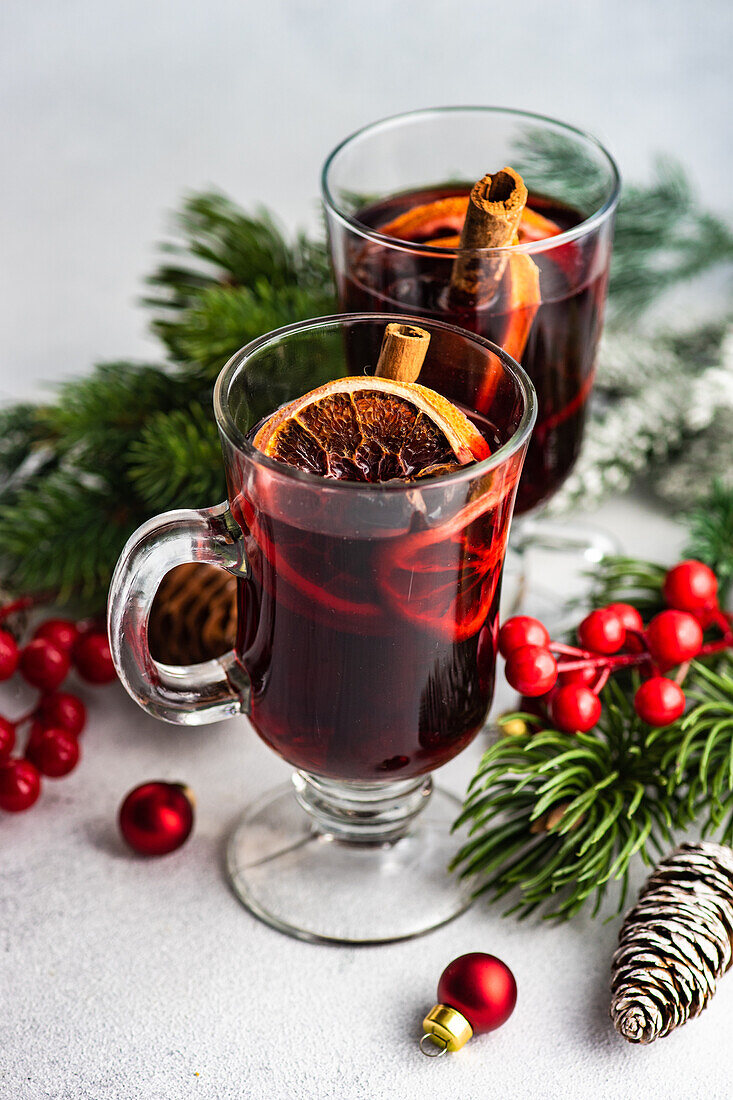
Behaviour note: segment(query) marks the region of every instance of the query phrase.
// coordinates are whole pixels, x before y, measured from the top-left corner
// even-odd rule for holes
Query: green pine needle
[[[129,475],[141,498],[151,510],[162,511],[177,507],[202,507],[217,503],[226,496],[220,441],[210,408],[196,403],[187,408],[150,416],[139,440],[132,443],[128,450]]]
[[[719,596],[722,602],[726,601],[733,584],[733,485],[726,485],[720,481],[715,481],[710,493],[690,515],[688,519],[690,535],[684,551],[685,555],[705,562],[715,572],[719,582]]]
[[[10,503],[0,503],[0,572],[5,582],[15,590],[27,594],[54,595],[59,603],[83,604],[93,610],[102,609],[114,565],[127,539],[140,521],[124,499],[120,499],[103,479],[59,469],[46,474],[21,490]]]
[[[330,290],[325,293],[294,285],[277,290],[262,278],[257,278],[251,287],[231,287],[213,286],[194,295],[190,306],[173,320],[159,319],[153,322],[154,329],[167,346],[173,358],[181,362],[185,375],[213,383],[221,368],[234,352],[258,336],[293,322],[333,312],[334,306]]]
[[[625,882],[632,857],[638,852],[648,856],[650,845],[661,848],[670,841],[670,806],[678,819],[681,808],[674,794],[668,794],[656,766],[659,759],[639,751],[643,733],[625,698],[614,685],[604,691],[604,718],[594,733],[570,735],[551,730],[523,737],[502,737],[484,754],[457,825],[470,824],[470,839],[454,859],[461,876],[476,879],[476,895],[487,894],[493,901],[512,895],[511,912],[526,916],[542,907],[549,918],[568,919],[595,897],[596,912],[611,881]]]

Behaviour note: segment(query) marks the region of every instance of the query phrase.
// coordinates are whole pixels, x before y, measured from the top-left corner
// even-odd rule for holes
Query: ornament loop
[[[431,1058],[435,1058],[443,1056],[447,1051],[447,1045],[443,1039],[430,1033],[424,1033],[420,1041],[419,1047],[422,1054]],[[424,1046],[425,1040],[429,1040],[429,1047]]]

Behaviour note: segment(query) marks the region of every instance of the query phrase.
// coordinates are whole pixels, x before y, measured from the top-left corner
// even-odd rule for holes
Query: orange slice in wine
[[[253,445],[267,455],[295,468],[330,479],[377,483],[395,479],[408,480],[435,476],[488,457],[491,449],[475,425],[448,399],[419,383],[400,382],[388,378],[361,376],[334,380],[285,405],[258,428]]]
[[[439,247],[458,248],[469,200],[467,194],[448,197],[412,207],[396,218],[376,227],[381,234],[412,243]],[[529,207],[525,206],[519,223],[517,243],[534,242],[558,235],[562,230],[555,222]]]

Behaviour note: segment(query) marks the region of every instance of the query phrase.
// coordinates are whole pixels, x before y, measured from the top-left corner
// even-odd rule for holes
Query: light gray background
[[[170,210],[185,190],[216,184],[246,205],[266,201],[291,225],[314,221],[320,164],[338,139],[370,120],[405,109],[448,103],[495,103],[534,109],[590,129],[610,146],[628,179],[645,177],[655,151],[675,153],[684,161],[711,205],[730,207],[730,81],[733,5],[725,0],[527,0],[521,4],[482,0],[220,0],[4,0],[0,5],[0,314],[2,336],[0,398],[34,391],[38,381],[85,370],[93,359],[147,355],[144,315],[132,307]]]
[[[435,1096],[476,1100],[495,1097],[721,1099],[732,1093],[730,1042],[733,978],[727,978],[705,1016],[651,1049],[631,1048],[614,1036],[607,1019],[608,964],[619,925],[581,919],[560,929],[500,920],[495,911],[475,910],[455,924],[413,944],[357,951],[311,947],[285,939],[249,917],[228,892],[219,867],[220,838],[243,805],[288,772],[240,722],[205,731],[176,731],[146,718],[115,687],[86,695],[92,709],[83,765],[73,777],[53,785],[33,812],[0,822],[0,1091],[14,1100],[171,1100],[191,1096],[214,1100],[420,1100]],[[444,103],[489,102],[532,108],[592,129],[613,149],[627,178],[644,178],[655,150],[682,158],[712,206],[730,208],[729,79],[733,7],[726,1],[528,0],[523,6],[486,0],[291,1],[165,0],[4,0],[0,7],[0,214],[1,399],[40,392],[39,382],[86,370],[94,359],[151,354],[142,313],[133,305],[169,211],[185,190],[215,183],[246,205],[265,200],[292,226],[315,222],[319,164],[340,137],[371,119],[407,108]],[[517,1012],[504,1029],[435,1065],[415,1053],[420,1018],[433,999],[438,974],[454,955],[473,948],[494,951],[514,966],[521,990]],[[200,806],[197,832],[187,848],[162,862],[142,862],[125,855],[116,838],[112,812],[129,786],[156,775],[187,780],[196,790]],[[671,559],[680,543],[679,529],[637,501],[607,504],[599,517],[633,552]],[[482,747],[477,743],[444,771],[443,781],[460,794]],[[25,701],[7,686],[0,696],[0,710],[19,714]]]

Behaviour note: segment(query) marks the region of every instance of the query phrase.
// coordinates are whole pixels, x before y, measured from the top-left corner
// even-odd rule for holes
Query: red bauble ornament
[[[130,791],[121,805],[118,821],[122,835],[133,850],[142,855],[162,855],[174,851],[184,843],[190,834],[194,823],[194,811],[192,795],[189,789],[181,784],[162,781],[152,781],[143,784]]]
[[[439,980],[437,993],[439,1002],[423,1020],[424,1035],[420,1045],[422,1052],[433,1056],[460,1049],[473,1034],[482,1034],[496,1029],[506,1022],[514,1009],[517,997],[516,981],[510,969],[497,957],[481,952],[472,952],[456,958],[443,972]],[[430,1049],[424,1042],[429,1039],[431,1044]]]
[[[36,712],[39,720],[44,726],[64,729],[77,736],[83,731],[86,723],[86,709],[82,701],[76,696],[67,692],[55,692],[44,697],[41,701]]]
[[[20,812],[32,806],[39,797],[41,784],[38,771],[32,763],[23,759],[14,758],[0,764],[0,809],[9,812]]]
[[[114,680],[116,675],[106,634],[100,631],[90,631],[80,637],[74,648],[73,656],[74,664],[80,676],[88,682],[96,684],[105,684]]]
[[[506,658],[515,650],[526,645],[531,645],[547,647],[550,640],[549,632],[540,621],[532,617],[519,615],[508,619],[501,628],[498,638],[498,648],[502,656]]]
[[[40,624],[33,634],[33,638],[44,638],[50,641],[60,649],[71,652],[79,636],[79,630],[72,620],[56,618],[58,619],[49,619]]]
[[[688,560],[679,563],[667,572],[663,588],[664,599],[670,607],[682,611],[697,612],[715,608],[717,604],[718,581],[712,570],[702,562],[695,560]]]
[[[581,646],[586,649],[598,654],[609,655],[618,651],[624,643],[627,628],[619,615],[611,607],[594,610],[579,624],[578,635]]]
[[[4,717],[0,716],[0,761],[4,761],[10,756],[15,744],[15,724]]]
[[[34,724],[25,752],[26,759],[32,762],[41,774],[53,778],[58,778],[69,774],[77,765],[80,755],[79,745],[75,735],[62,728],[47,728]]]
[[[572,683],[560,688],[552,698],[550,705],[550,711],[553,721],[559,730],[569,733],[586,732],[596,725],[601,715],[602,707],[598,696],[587,686]]]
[[[16,640],[10,632],[4,630],[0,630],[0,681],[4,681],[12,677],[18,667],[19,659],[19,649]]]
[[[653,659],[664,669],[678,665],[695,657],[701,648],[703,640],[702,628],[692,614],[676,610],[666,610],[654,616],[647,629],[647,644]]]
[[[52,691],[59,687],[70,671],[70,659],[68,653],[45,638],[32,639],[20,652],[20,670],[26,682],[44,691]]]
[[[555,685],[558,673],[557,664],[554,657],[548,648],[536,645],[525,645],[511,652],[507,660],[505,671],[506,679],[520,694],[535,697],[545,694]]]
[[[680,717],[684,711],[686,702],[683,690],[675,681],[655,675],[641,684],[634,697],[634,707],[639,717],[650,725],[656,727],[669,725]]]

